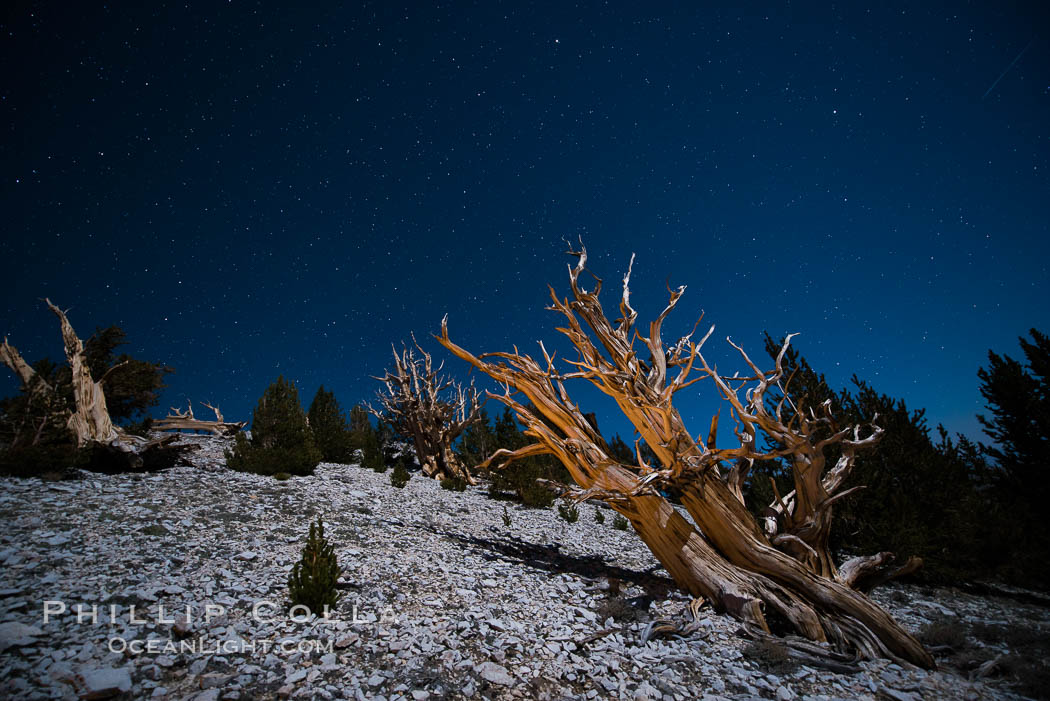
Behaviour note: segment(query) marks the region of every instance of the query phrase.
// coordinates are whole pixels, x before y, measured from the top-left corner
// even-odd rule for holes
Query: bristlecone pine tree
[[[453,443],[466,428],[480,419],[477,390],[471,385],[466,388],[449,379],[439,376],[442,367],[433,368],[431,355],[415,344],[422,357],[417,359],[414,352],[406,348],[400,354],[394,351],[395,367],[383,377],[377,379],[384,383],[386,391],[376,394],[382,411],[369,407],[372,414],[382,421],[389,421],[397,433],[412,440],[423,474],[438,480],[454,479],[476,484],[467,467],[461,463],[453,450]]]
[[[579,355],[562,371],[541,343],[542,361],[519,352],[475,355],[449,340],[446,316],[438,339],[445,347],[509,389],[498,398],[513,409],[535,443],[513,451],[498,451],[489,460],[506,462],[537,454],[553,454],[566,466],[576,486],[565,489],[576,501],[602,500],[628,521],[680,587],[743,622],[757,636],[786,631],[868,658],[887,657],[933,668],[932,656],[884,610],[850,585],[887,565],[889,553],[854,559],[837,568],[827,543],[833,503],[851,490],[840,490],[858,452],[874,445],[883,431],[875,425],[838,427],[826,406],[800,408],[787,423],[781,411],[791,396],[770,410],[763,396],[772,387],[783,391],[788,383],[780,363],[790,335],[772,371],[760,371],[741,347],[732,344],[748,368],[748,376],[723,377],[699,352],[714,328],[697,343],[688,334],[667,348],[661,338],[661,325],[682,297],[684,286],[670,292],[670,302],[643,335],[630,302],[630,265],[624,277],[619,319],[609,321],[598,299],[602,281],[596,277],[593,292],[580,286],[588,255],[581,245],[575,267],[570,267],[571,299],[560,299],[551,288],[552,309],[561,315],[566,335]],[[657,457],[657,464],[646,463],[637,449],[635,464],[617,462],[609,446],[568,396],[565,381],[584,379],[613,399]],[[675,393],[705,378],[710,379],[735,418],[738,447],[716,447],[717,414],[705,440],[694,440],[672,402]],[[746,507],[743,490],[753,460],[789,457],[795,490],[777,498],[761,524]],[[657,489],[675,488],[693,523],[678,513]],[[762,432],[785,446],[776,456],[761,452],[757,438]],[[825,449],[837,443],[842,455],[833,466],[825,463]],[[832,425],[832,434],[819,442],[812,439],[817,426]],[[634,346],[639,339],[647,358]],[[525,396],[522,402],[510,390]]]
[[[343,464],[349,463],[352,459],[351,437],[345,416],[333,392],[327,391],[321,384],[310,406],[308,413],[309,425],[324,461]]]
[[[311,474],[322,457],[316,445],[299,400],[295,386],[281,376],[265,390],[253,414],[250,440],[242,433],[237,434],[233,452],[226,451],[227,464],[230,468],[239,471],[268,475],[283,473],[302,476]]]
[[[117,326],[101,331],[86,344],[76,334],[65,312],[46,298],[45,303],[59,321],[68,367],[62,370],[47,360],[31,367],[5,337],[0,345],[0,362],[8,366],[21,380],[23,396],[13,403],[5,402],[0,427],[10,453],[21,449],[56,448],[56,458],[76,458],[84,466],[97,471],[112,472],[164,469],[174,464],[187,447],[173,445],[176,435],[150,440],[132,433],[114,422],[115,418],[128,418],[154,404],[164,376],[171,369],[126,357],[114,358],[113,350],[123,342],[123,333]],[[112,389],[114,404],[111,410],[106,393]],[[62,446],[69,439],[76,449],[62,450]],[[17,408],[17,416],[10,411]]]
[[[340,572],[333,546],[325,539],[322,519],[319,515],[316,524],[311,522],[307,541],[304,547],[300,561],[294,564],[288,583],[290,598],[293,605],[302,605],[318,616],[324,615],[326,609],[333,610],[340,596],[336,586]]]

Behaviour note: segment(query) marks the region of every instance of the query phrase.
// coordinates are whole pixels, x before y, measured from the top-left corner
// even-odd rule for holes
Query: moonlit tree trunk
[[[466,388],[439,376],[441,368],[434,369],[431,355],[415,345],[422,357],[417,358],[412,350],[405,348],[400,354],[394,350],[394,369],[379,379],[386,387],[377,396],[382,412],[369,407],[370,412],[381,420],[389,421],[401,435],[411,437],[423,473],[435,479],[460,478],[471,484],[476,483],[466,466],[462,465],[452,449],[453,442],[470,425],[481,419],[478,393],[472,385]]]
[[[113,423],[108,411],[103,387],[106,378],[119,364],[109,369],[98,381],[92,377],[82,341],[76,334],[65,312],[46,298],[46,304],[59,320],[66,358],[71,368],[72,388],[74,403],[72,410],[63,407],[64,403],[56,390],[40,378],[6,339],[0,349],[0,359],[19,376],[25,391],[32,397],[43,397],[47,406],[60,408],[55,411],[74,436],[78,448],[91,450],[91,466],[107,471],[158,469],[170,466],[188,448],[169,445],[178,437],[172,436],[157,440],[148,440],[128,433]]]
[[[789,336],[772,371],[760,371],[741,348],[735,346],[749,370],[749,376],[724,378],[699,353],[714,327],[697,343],[688,335],[665,349],[660,328],[686,288],[671,291],[668,305],[643,335],[635,326],[637,315],[630,303],[630,266],[623,280],[619,319],[611,323],[599,303],[600,278],[590,293],[579,284],[588,257],[581,246],[575,267],[570,267],[571,298],[560,299],[551,288],[552,309],[562,317],[563,329],[579,355],[562,371],[541,342],[542,362],[520,352],[474,355],[451,341],[445,319],[439,340],[446,348],[508,388],[498,399],[513,409],[535,443],[515,451],[498,451],[486,464],[507,463],[529,455],[553,454],[566,466],[575,484],[564,492],[576,500],[603,500],[627,519],[681,588],[763,632],[786,627],[807,638],[869,657],[885,656],[932,668],[933,660],[914,637],[852,585],[899,573],[888,553],[855,560],[838,571],[827,544],[833,503],[851,490],[841,489],[858,451],[872,448],[883,432],[876,426],[835,429],[830,438],[814,439],[814,428],[832,421],[827,405],[817,413],[795,405],[797,418],[786,423],[781,419],[788,396],[781,364]],[[622,464],[613,458],[607,444],[568,396],[566,380],[587,380],[615,401],[657,457],[658,464],[646,465],[638,443],[636,464]],[[703,379],[709,380],[732,409],[737,447],[717,448],[718,416],[712,421],[705,441],[695,440],[671,401],[676,393]],[[743,488],[754,460],[787,457],[792,467],[795,491],[778,498],[761,525],[745,506]],[[677,487],[692,523],[676,511],[658,492],[658,486]],[[756,448],[759,432],[777,439],[784,448],[768,454]],[[842,456],[830,469],[824,462],[824,449],[833,444],[841,444]],[[765,391],[776,386],[784,397],[774,409],[766,406]],[[647,360],[635,348],[639,340]]]
[[[219,408],[204,402],[200,403],[214,412],[215,420],[198,419],[193,415],[192,402],[189,402],[186,412],[171,406],[168,416],[153,423],[152,429],[159,431],[207,431],[217,436],[233,436],[245,427],[246,422],[226,422]]]

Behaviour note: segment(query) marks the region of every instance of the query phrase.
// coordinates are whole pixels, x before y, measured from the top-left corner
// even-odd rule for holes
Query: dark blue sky
[[[554,339],[556,317],[544,310],[548,284],[567,290],[563,239],[583,236],[615,309],[617,281],[634,251],[633,299],[646,320],[666,303],[665,280],[690,286],[666,335],[688,331],[701,308],[718,328],[705,354],[723,370],[739,367],[725,335],[762,356],[762,333],[802,332],[795,344],[839,387],[854,373],[954,430],[977,435],[978,370],[990,348],[1018,356],[1017,338],[1033,326],[1048,331],[1047,204],[1050,199],[1050,47],[1039,3],[772,3],[761,9],[686,3],[525,4],[490,2],[408,8],[388,2],[289,9],[286,2],[190,4],[17,3],[4,9],[1,46],[2,78],[0,328],[28,359],[61,354],[57,323],[38,299],[45,296],[67,308],[80,335],[115,322],[127,330],[133,354],[175,366],[162,410],[189,397],[220,404],[229,418],[247,418],[263,388],[280,373],[295,379],[306,403],[323,381],[346,407],[375,393],[393,342],[434,332],[447,311],[454,340],[477,352]],[[707,424],[712,389],[703,383],[679,404],[699,432]],[[626,427],[595,404],[609,432]],[[15,392],[16,381],[6,372],[0,392]]]

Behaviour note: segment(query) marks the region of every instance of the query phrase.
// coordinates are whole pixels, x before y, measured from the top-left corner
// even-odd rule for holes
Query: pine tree
[[[396,463],[390,479],[392,486],[399,488],[404,488],[407,484],[411,476],[404,463],[404,459],[399,459]]]
[[[609,443],[611,457],[624,464],[633,465],[636,463],[636,458],[635,453],[617,433]]]
[[[310,427],[324,461],[344,464],[352,461],[351,435],[341,407],[332,391],[327,391],[321,384],[312,402],[308,414]]]
[[[332,610],[340,597],[336,586],[340,572],[333,546],[325,539],[322,519],[319,515],[316,524],[311,522],[307,541],[304,547],[300,561],[293,566],[288,585],[292,604],[304,606],[316,615],[324,615],[326,608]]]
[[[484,461],[495,451],[497,443],[496,435],[493,429],[489,415],[486,409],[482,408],[479,411],[479,421],[468,426],[464,431],[457,447],[457,453],[460,460],[465,466],[472,469]]]
[[[992,544],[987,544],[986,553],[997,557],[1006,578],[1017,583],[1045,587],[1050,577],[1050,535],[1045,527],[1046,502],[1050,495],[1050,338],[1035,329],[1030,329],[1032,340],[1019,339],[1026,363],[989,351],[989,367],[979,369],[980,390],[991,416],[978,415],[985,434],[995,443],[979,446],[982,455],[993,460],[987,493],[993,501],[987,510],[989,524],[982,530],[991,534]]]
[[[537,483],[537,478],[565,483],[569,482],[568,474],[561,462],[548,455],[528,457],[491,471],[490,495],[495,496],[512,491],[525,505],[542,508],[550,508],[556,497],[549,488]],[[530,439],[523,433],[509,407],[505,408],[494,424],[495,449],[504,448],[511,451],[531,443]]]
[[[356,405],[350,410],[349,427],[351,444],[352,450],[363,450],[364,446],[367,441],[367,435],[374,430],[371,424],[368,410],[364,407],[360,405]]]
[[[796,406],[812,407],[814,411],[827,401],[831,402],[832,413],[844,424],[866,420],[855,416],[844,417],[843,404],[848,395],[832,390],[822,373],[816,372],[794,346],[790,346],[785,356],[783,366],[788,377],[787,390],[794,400],[791,404],[786,404],[783,408],[785,421],[794,415]],[[790,468],[779,460],[756,462],[752,469],[748,493],[749,505],[755,513],[759,513],[773,502],[775,493],[771,482],[775,482],[780,495],[787,494],[794,489]],[[766,332],[765,337],[765,350],[774,360],[783,345],[783,339],[776,341]],[[781,392],[771,391],[766,395],[770,405],[775,406],[783,396]],[[839,457],[838,448],[833,446],[827,462],[832,463]],[[821,426],[820,438],[825,438],[832,433],[829,427]],[[766,439],[767,451],[780,447]],[[834,527],[832,533],[838,535],[842,530]]]
[[[88,467],[91,463],[91,455],[77,449],[75,438],[67,428],[65,415],[74,408],[72,372],[68,364],[55,362],[45,356],[31,365],[39,378],[55,391],[37,394],[21,390],[18,395],[0,399],[0,473],[24,476],[61,472],[76,465]],[[109,418],[131,432],[140,433],[150,419],[144,414],[158,402],[166,374],[174,372],[171,367],[138,359],[126,354],[117,354],[115,350],[126,343],[126,335],[120,327],[112,326],[100,329],[83,343],[92,378],[105,378],[105,394]],[[134,419],[144,419],[133,425]]]
[[[238,433],[233,451],[226,453],[227,465],[233,470],[269,475],[285,472],[295,475],[310,475],[322,458],[301,406],[295,386],[281,376],[266,389],[258,403],[252,418],[251,439],[247,438],[244,433]]]
[[[380,441],[380,432],[370,429],[360,434],[362,457],[361,467],[378,472],[385,471],[386,460],[382,443]]]
[[[882,394],[854,375],[851,390],[835,391],[793,346],[785,356],[784,367],[791,377],[788,390],[795,402],[782,408],[786,422],[798,407],[816,412],[824,402],[830,402],[838,426],[820,426],[818,439],[828,436],[842,425],[863,424],[878,416],[876,423],[886,431],[876,448],[858,456],[847,486],[863,486],[856,496],[843,499],[834,508],[831,546],[838,552],[868,552],[886,550],[896,553],[900,560],[916,554],[925,561],[920,576],[937,581],[978,574],[981,537],[972,524],[972,513],[979,508],[978,484],[968,463],[942,427],[938,427],[939,441],[935,442],[923,410],[910,410],[905,401]],[[788,467],[779,461],[768,461],[754,465],[750,483],[749,506],[758,514],[775,499],[770,479],[775,480],[780,495],[786,495],[794,488]],[[774,359],[782,345],[766,335],[766,350]],[[829,465],[841,455],[838,445],[826,452]],[[783,395],[772,391],[766,399],[774,407]],[[779,447],[767,439],[767,451]]]
[[[164,382],[166,375],[173,373],[173,368],[160,364],[137,359],[125,353],[116,354],[116,350],[121,346],[127,345],[126,334],[119,326],[114,325],[106,328],[96,328],[96,332],[85,342],[84,346],[92,376],[96,378],[106,377],[105,388],[107,409],[113,421],[125,422],[140,418],[152,407],[158,404],[161,392],[166,386]],[[63,368],[67,375],[69,368]]]
[[[979,414],[978,419],[985,433],[995,444],[982,447],[985,453],[995,460],[1002,472],[1004,486],[1013,494],[1033,503],[1043,503],[1050,494],[1050,338],[1035,329],[1030,329],[1032,340],[1019,339],[1027,364],[989,350],[989,368],[979,368],[980,390],[991,418]]]

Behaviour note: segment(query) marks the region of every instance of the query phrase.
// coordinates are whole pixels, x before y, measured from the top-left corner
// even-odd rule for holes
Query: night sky
[[[114,322],[126,329],[132,354],[176,367],[158,415],[189,398],[220,404],[229,420],[246,419],[265,386],[280,373],[297,381],[305,405],[323,382],[346,407],[374,395],[394,343],[416,336],[460,377],[467,369],[428,338],[448,312],[453,339],[474,352],[534,348],[536,339],[556,339],[546,285],[567,292],[565,243],[582,236],[615,311],[619,279],[634,252],[633,299],[645,323],[666,303],[665,283],[689,285],[665,337],[688,332],[702,309],[717,328],[704,353],[724,371],[744,368],[724,340],[727,334],[762,358],[762,333],[802,332],[795,345],[839,387],[854,373],[952,429],[978,437],[978,371],[990,348],[1019,357],[1017,339],[1033,326],[1050,332],[1047,203],[1050,199],[1050,24],[1037,3],[773,3],[759,9],[692,3],[440,3],[318,3],[320,9],[238,1],[225,3],[5,3],[1,27],[0,243],[0,330],[30,360],[62,354],[57,322],[39,299],[46,296],[65,308],[81,336]],[[680,395],[679,406],[697,433],[707,426],[713,389],[703,382]],[[610,433],[627,428],[594,393],[578,394]],[[5,370],[0,395],[16,392],[17,381]]]

